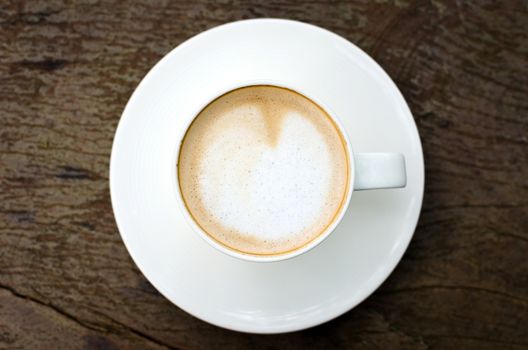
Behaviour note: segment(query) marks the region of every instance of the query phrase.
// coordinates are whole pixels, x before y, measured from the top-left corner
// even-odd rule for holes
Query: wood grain
[[[7,1],[0,5],[0,348],[137,349],[324,349],[427,348],[528,349],[528,4],[520,1],[375,1],[352,2],[338,1],[171,1],[115,2],[87,1]],[[161,57],[185,39],[216,25],[241,18],[284,17],[321,25],[353,41],[375,58],[396,82],[411,107],[422,138],[426,162],[426,190],[422,215],[414,238],[401,263],[381,288],[357,308],[330,323],[302,332],[272,336],[249,335],[224,330],[199,321],[166,301],[145,279],[132,262],[120,238],[113,218],[108,189],[108,166],[113,135],[123,107],[138,82]]]

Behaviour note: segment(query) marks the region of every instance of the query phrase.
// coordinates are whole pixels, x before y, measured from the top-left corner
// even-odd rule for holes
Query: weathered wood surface
[[[82,349],[86,348],[191,349],[246,349],[433,348],[528,349],[528,4],[522,1],[339,2],[279,0],[267,2],[146,1],[142,2],[63,1],[16,1],[0,3],[0,348]],[[321,25],[355,42],[376,59],[394,79],[411,106],[422,138],[426,161],[426,189],[423,211],[414,239],[399,266],[381,288],[357,308],[330,323],[302,332],[273,336],[248,335],[224,330],[196,320],[167,301],[149,284],[134,265],[122,243],[113,218],[108,189],[108,163],[114,131],[123,108],[135,86],[154,63],[175,46],[198,32],[228,21],[259,17],[286,17]]]

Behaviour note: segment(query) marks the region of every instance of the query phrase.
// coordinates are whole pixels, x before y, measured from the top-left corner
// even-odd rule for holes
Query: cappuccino
[[[292,90],[268,85],[256,85],[233,90],[214,100],[199,113],[188,128],[181,145],[177,167],[179,187],[186,208],[197,225],[214,240],[235,251],[255,255],[273,255],[287,253],[301,248],[321,235],[333,223],[344,208],[349,188],[349,155],[344,137],[332,118],[313,101]]]

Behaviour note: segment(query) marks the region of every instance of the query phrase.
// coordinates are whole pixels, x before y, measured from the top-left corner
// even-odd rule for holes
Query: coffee
[[[288,89],[265,85],[256,85],[233,90],[219,97],[204,108],[193,121],[187,131],[180,147],[178,170],[179,186],[185,206],[197,225],[213,239],[232,250],[255,255],[271,255],[287,253],[300,248],[317,238],[332,224],[343,208],[349,188],[349,157],[343,136],[331,117],[315,103],[301,94]]]

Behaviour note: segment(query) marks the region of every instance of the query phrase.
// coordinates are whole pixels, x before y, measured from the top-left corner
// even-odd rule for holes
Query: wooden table
[[[509,0],[501,3],[424,1],[363,2],[278,0],[244,2],[165,1],[123,2],[82,1],[2,2],[0,9],[0,349],[84,349],[218,349],[360,349],[429,348],[528,349],[528,4]],[[136,84],[162,56],[189,37],[211,27],[234,20],[260,17],[285,17],[321,25],[349,39],[375,58],[396,82],[411,107],[422,138],[426,163],[426,187],[423,209],[416,233],[404,258],[381,288],[355,309],[326,324],[303,332],[271,336],[249,335],[220,329],[193,318],[162,297],[138,271],[125,249],[114,222],[108,190],[108,167],[113,135],[121,113]]]

